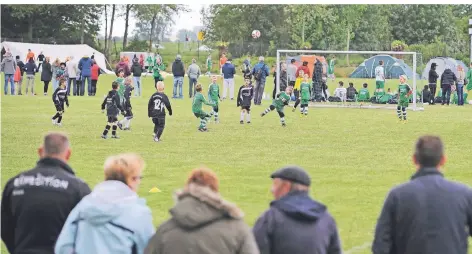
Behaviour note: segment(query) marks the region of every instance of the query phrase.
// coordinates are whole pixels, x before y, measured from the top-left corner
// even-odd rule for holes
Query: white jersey
[[[385,81],[385,76],[384,67],[382,66],[377,66],[375,69],[376,82],[377,81]]]
[[[336,88],[334,93],[335,95],[335,97],[337,97],[341,99],[341,101],[346,101],[347,89],[343,87],[339,87],[337,88]]]

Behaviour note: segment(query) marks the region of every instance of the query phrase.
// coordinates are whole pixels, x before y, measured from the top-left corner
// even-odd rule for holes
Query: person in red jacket
[[[302,65],[303,66],[298,67],[297,71],[296,72],[296,78],[298,78],[300,71],[301,70],[305,73],[303,74],[308,74],[309,77],[311,77],[310,71],[308,67],[308,62],[306,61],[304,61]]]
[[[144,56],[142,53],[139,58],[139,64],[140,64],[143,69],[144,67]]]
[[[92,91],[91,95],[94,96],[95,96],[96,92],[96,87],[98,80],[98,78],[100,74],[100,67],[97,65],[95,60],[92,61],[91,74]]]

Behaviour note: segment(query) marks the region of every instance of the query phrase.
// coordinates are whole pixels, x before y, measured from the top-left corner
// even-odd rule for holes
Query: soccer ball
[[[261,35],[260,31],[258,30],[253,30],[252,33],[252,37],[255,39],[259,38]]]

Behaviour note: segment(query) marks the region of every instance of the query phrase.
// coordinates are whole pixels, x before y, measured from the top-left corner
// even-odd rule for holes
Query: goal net
[[[294,95],[298,95],[299,82],[304,82],[300,75],[307,74],[311,88],[311,98],[310,107],[332,107],[355,108],[388,109],[396,109],[399,98],[398,93],[401,82],[400,77],[406,77],[405,83],[411,88],[412,93],[408,95],[409,105],[408,110],[424,110],[423,104],[428,98],[423,98],[422,88],[427,84],[427,80],[421,80],[419,74],[422,70],[423,66],[421,55],[415,52],[365,51],[334,51],[312,50],[277,50],[277,70],[281,70],[276,72],[276,90],[294,84]],[[295,77],[293,73],[296,68]]]

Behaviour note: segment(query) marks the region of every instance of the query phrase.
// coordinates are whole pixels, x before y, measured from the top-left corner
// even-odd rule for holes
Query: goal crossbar
[[[280,91],[280,66],[281,62],[280,55],[282,53],[319,54],[369,54],[376,55],[380,54],[391,55],[412,55],[413,61],[412,65],[413,78],[412,76],[413,96],[413,105],[412,110],[424,110],[424,108],[418,108],[416,103],[417,97],[416,91],[417,91],[416,69],[417,59],[417,52],[407,52],[385,51],[344,51],[322,50],[277,50],[276,67],[276,91]],[[329,106],[327,105],[323,107],[340,107],[338,106]],[[374,106],[368,108],[379,108]],[[357,105],[357,107],[353,106],[352,108],[359,108]],[[348,105],[343,107],[349,107]]]

